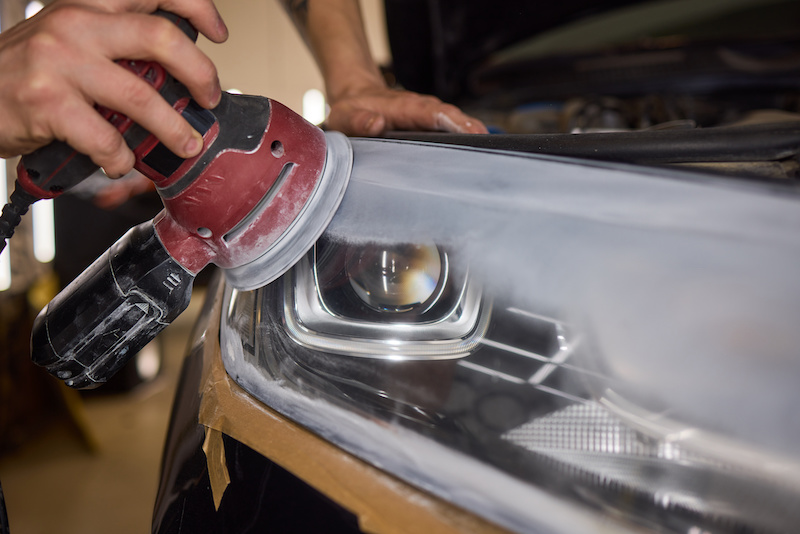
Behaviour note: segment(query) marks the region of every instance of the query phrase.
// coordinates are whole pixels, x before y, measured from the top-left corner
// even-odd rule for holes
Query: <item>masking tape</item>
[[[215,429],[206,426],[206,433],[204,442],[202,447],[207,459],[208,470],[215,510],[218,510],[225,490],[230,483],[230,479],[225,456],[224,444],[222,438],[222,433]]]

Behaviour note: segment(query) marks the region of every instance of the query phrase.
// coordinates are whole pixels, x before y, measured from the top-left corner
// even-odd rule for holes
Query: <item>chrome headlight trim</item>
[[[491,316],[491,304],[483,299],[481,289],[466,276],[455,303],[445,314],[427,323],[377,323],[334,314],[325,304],[319,291],[314,269],[308,257],[300,262],[287,276],[284,286],[283,306],[286,330],[291,339],[305,348],[336,354],[380,359],[399,360],[455,359],[463,357],[475,350],[484,338]]]

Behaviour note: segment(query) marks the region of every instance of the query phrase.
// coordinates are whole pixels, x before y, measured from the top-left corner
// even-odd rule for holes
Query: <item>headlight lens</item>
[[[371,427],[368,438],[399,455],[408,445],[402,439],[397,443],[399,427],[412,429],[453,450],[478,458],[503,471],[568,498],[576,484],[583,498],[608,509],[633,511],[643,525],[665,521],[699,532],[718,524],[767,526],[781,532],[784,519],[777,517],[797,491],[774,495],[775,480],[746,466],[726,463],[721,456],[697,446],[699,441],[716,443],[707,435],[665,423],[641,426],[652,414],[634,410],[609,391],[598,403],[590,386],[595,372],[572,362],[583,341],[568,324],[532,310],[490,304],[464,268],[455,264],[449,251],[431,244],[412,245],[342,244],[321,240],[310,254],[277,283],[253,292],[229,291],[223,333],[228,348],[223,355],[250,353],[261,376],[307,395],[365,415],[370,420],[391,422],[393,430],[381,438],[384,426]],[[272,389],[262,390],[252,383],[247,389],[288,415],[301,419],[309,409],[334,417],[337,409],[323,404],[303,407],[294,396],[287,405]],[[416,471],[407,477],[422,484],[425,477]],[[375,450],[351,450],[368,459]],[[380,464],[386,461],[385,450],[373,459]],[[421,470],[426,462],[417,457],[414,465]],[[471,470],[459,484],[470,484]],[[436,463],[436,450],[425,452]],[[233,338],[242,348],[230,349]],[[349,434],[337,442],[351,442]]]
[[[353,247],[349,248],[345,260],[345,271],[351,286],[357,295],[370,307],[378,311],[395,312],[406,312],[417,309],[423,312],[436,302],[436,298],[447,282],[447,256],[439,251],[435,245],[424,245],[404,244],[406,245]]]
[[[712,338],[699,319],[717,319],[737,333],[750,315],[776,319],[796,317],[798,287],[794,273],[800,246],[793,228],[800,219],[797,199],[682,180],[666,180],[635,169],[392,143],[360,139],[344,209],[336,214],[325,239],[284,278],[251,294],[227,290],[228,314],[222,325],[223,359],[229,374],[253,396],[363,460],[514,531],[794,532],[800,521],[800,461],[788,442],[797,396],[784,379],[797,376],[798,361],[791,350],[757,352],[714,342],[714,354],[697,344]],[[448,198],[447,214],[435,212],[442,198]],[[757,297],[739,299],[737,284]],[[780,331],[796,342],[795,329],[781,326]]]

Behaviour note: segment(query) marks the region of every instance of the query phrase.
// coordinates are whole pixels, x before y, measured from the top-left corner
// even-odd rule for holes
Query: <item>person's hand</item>
[[[376,136],[389,130],[434,131],[457,133],[488,133],[484,123],[462,112],[458,107],[444,103],[436,97],[402,90],[395,90],[388,88],[376,88],[340,98],[332,102],[326,126],[352,136]]]
[[[28,153],[57,139],[88,155],[111,176],[121,176],[133,167],[134,157],[118,131],[92,107],[98,104],[126,115],[159,138],[171,150],[181,157],[192,157],[201,151],[202,138],[150,85],[114,62],[118,59],[147,60],[157,61],[186,86],[200,106],[212,108],[219,102],[221,91],[215,66],[178,27],[165,19],[149,14],[160,8],[188,19],[199,31],[216,43],[227,39],[227,30],[211,0],[57,0],[35,16],[0,34],[0,156],[9,157]]]
[[[314,2],[281,0],[293,22],[311,50],[323,76],[330,109],[325,126],[352,136],[376,136],[388,130],[429,130],[459,133],[488,133],[482,122],[465,114],[455,106],[443,103],[437,97],[392,89],[388,87],[370,52],[358,0],[318,0]]]

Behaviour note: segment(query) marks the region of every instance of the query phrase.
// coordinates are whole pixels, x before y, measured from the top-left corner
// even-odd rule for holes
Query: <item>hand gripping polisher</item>
[[[149,133],[123,115],[98,107],[103,116],[118,128],[136,156],[135,168],[154,182],[165,208],[152,220],[131,229],[47,305],[35,319],[31,342],[32,360],[74,388],[92,388],[106,381],[188,306],[194,278],[209,262],[221,267],[232,286],[245,290],[266,284],[285,272],[310,249],[332,218],[345,192],[353,157],[347,138],[335,132],[325,133],[279,103],[264,97],[223,94],[220,104],[210,111],[193,102],[186,88],[170,76],[157,62],[122,61],[118,63],[147,81],[204,137],[202,153],[188,160],[180,159]],[[57,141],[21,159],[17,172],[17,184],[0,222],[0,232],[9,237],[29,205],[39,199],[57,196],[98,170],[90,159]],[[186,21],[164,13],[194,39],[197,33]]]

